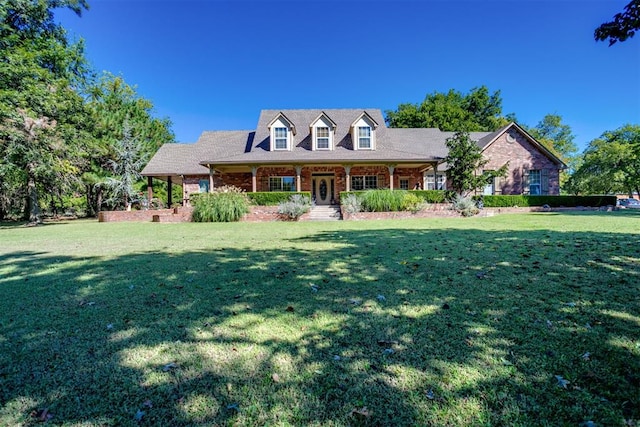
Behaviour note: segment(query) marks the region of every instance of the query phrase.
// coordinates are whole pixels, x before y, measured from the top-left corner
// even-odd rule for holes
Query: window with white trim
[[[538,195],[542,194],[542,187],[541,170],[528,170],[529,188],[529,195]]]
[[[202,193],[208,193],[209,191],[209,180],[207,179],[200,179],[199,182],[199,192]]]
[[[277,150],[284,150],[288,149],[288,129],[285,127],[276,127],[274,130],[274,148]]]
[[[425,190],[445,190],[446,188],[445,186],[446,178],[444,174],[438,174],[437,177],[437,186],[435,185],[434,176],[433,174],[429,174],[425,176],[426,186]]]
[[[295,181],[295,177],[291,176],[277,176],[275,177],[269,177],[269,191],[284,191],[282,192],[291,191],[296,191]]]
[[[371,127],[367,126],[358,126],[358,149],[372,149],[371,142]]]
[[[316,148],[321,150],[324,149],[330,149],[330,131],[328,127],[316,127]]]
[[[378,188],[378,179],[377,175],[366,175],[364,176],[351,176],[351,190],[355,191],[362,190],[374,189]]]
[[[399,179],[399,188],[403,190],[408,190],[409,188],[409,179],[404,177]]]

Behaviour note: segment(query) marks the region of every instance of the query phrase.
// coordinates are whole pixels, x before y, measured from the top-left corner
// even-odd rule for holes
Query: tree
[[[140,172],[146,162],[145,158],[141,156],[140,146],[132,135],[132,130],[128,122],[125,120],[122,137],[115,146],[116,152],[116,159],[110,161],[110,165],[115,176],[106,179],[106,186],[110,191],[110,202],[115,206],[124,206],[129,211],[133,202],[139,200],[139,193],[135,190],[134,185],[141,177]]]
[[[3,54],[0,64],[0,157],[5,166],[0,169],[0,180],[4,187],[9,187],[14,194],[25,198],[25,218],[35,223],[40,222],[39,205],[39,193],[58,194],[73,183],[73,176],[83,159],[83,152],[85,113],[82,99],[78,92],[86,73],[84,54],[82,43],[69,44],[64,29],[54,22],[52,8],[67,7],[79,14],[88,5],[82,0],[51,0],[47,1],[7,0],[0,9],[0,44]],[[9,206],[0,213],[15,210],[15,206]]]
[[[640,30],[640,0],[633,0],[624,7],[624,11],[615,15],[613,21],[604,23],[594,31],[594,37],[596,41],[603,41],[609,38],[609,47],[619,41],[622,42],[634,36],[636,31]]]
[[[499,90],[491,94],[485,86],[473,89],[466,95],[452,89],[445,93],[434,92],[426,96],[425,100],[420,104],[400,104],[396,111],[385,111],[387,124],[391,127],[408,128],[438,128],[444,131],[492,131],[509,122],[502,114],[502,102]]]
[[[571,177],[568,183],[569,190],[576,194],[591,194],[640,193],[640,125],[626,125],[613,131],[607,131],[600,137],[590,142],[582,157],[582,163]]]
[[[447,182],[451,189],[462,196],[466,196],[472,192],[485,186],[489,180],[499,176],[505,176],[507,172],[507,163],[498,170],[489,172],[482,174],[477,174],[488,161],[483,156],[479,146],[475,142],[471,140],[467,132],[461,131],[455,133],[453,137],[446,139],[446,145],[449,151],[445,161],[448,165],[447,176]]]
[[[83,172],[82,178],[85,188],[88,210],[91,214],[97,212],[101,209],[103,191],[111,173],[111,167],[114,161],[118,161],[125,124],[129,125],[130,138],[138,144],[136,148],[141,158],[150,158],[162,144],[174,142],[176,138],[171,130],[171,121],[165,117],[160,119],[153,116],[153,106],[152,102],[138,95],[134,87],[127,84],[122,77],[105,72],[88,90],[89,98],[87,104],[91,116],[92,132],[94,139],[91,161]]]

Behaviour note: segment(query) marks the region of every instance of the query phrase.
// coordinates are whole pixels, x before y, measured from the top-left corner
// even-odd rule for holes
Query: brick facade
[[[527,189],[523,188],[523,178],[525,170],[545,170],[548,175],[548,189],[547,194],[558,195],[560,191],[559,184],[559,173],[558,166],[546,156],[523,135],[513,130],[500,136],[488,147],[482,153],[489,162],[484,166],[484,170],[496,170],[508,163],[508,172],[506,177],[499,179],[496,188],[496,194],[522,194],[527,193]]]

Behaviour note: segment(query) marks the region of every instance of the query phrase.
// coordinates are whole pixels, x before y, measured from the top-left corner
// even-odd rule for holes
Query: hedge
[[[475,196],[475,200],[482,200],[484,207],[527,207],[548,205],[550,207],[572,207],[583,206],[596,207],[612,205],[616,205],[616,196],[595,195],[591,196],[551,195],[485,195],[483,196]]]
[[[414,194],[427,203],[445,203],[451,200],[455,193],[451,191],[435,190],[403,190],[410,194]],[[350,194],[353,194],[360,198],[361,198],[364,193],[370,190],[360,190],[358,191],[344,191],[340,193],[340,198],[345,197]]]

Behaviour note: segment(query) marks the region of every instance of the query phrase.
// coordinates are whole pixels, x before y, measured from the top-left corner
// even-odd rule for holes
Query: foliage
[[[244,193],[228,192],[220,192],[216,193],[204,193],[192,201],[194,204],[194,209],[192,215],[193,222],[232,222],[239,221],[243,216],[249,212],[249,203],[248,199]]]
[[[77,174],[86,158],[87,120],[82,98],[77,89],[85,82],[86,68],[82,43],[70,44],[66,39],[64,31],[53,19],[52,8],[67,7],[79,14],[86,5],[85,1],[44,1],[12,0],[4,3],[0,11],[0,46],[4,55],[0,65],[0,158],[5,166],[0,171],[0,180],[12,193],[23,195],[23,200],[12,200],[8,203],[24,206],[24,217],[34,223],[40,222],[41,196],[58,198],[63,194],[73,191],[77,183]],[[0,213],[17,210],[16,205],[0,209]]]
[[[103,72],[96,82],[87,88],[88,98],[86,106],[90,114],[92,126],[92,154],[90,160],[82,177],[89,206],[95,213],[101,209],[102,191],[111,178],[111,166],[113,162],[119,155],[118,148],[125,126],[129,126],[130,137],[136,141],[136,150],[141,158],[150,159],[162,144],[174,142],[175,137],[170,128],[172,123],[166,118],[159,119],[153,116],[153,104],[148,100],[138,95],[135,88],[127,84],[122,77]]]
[[[465,196],[478,189],[484,187],[489,179],[493,179],[497,176],[506,176],[508,164],[503,165],[500,169],[482,174],[477,174],[488,161],[484,159],[480,148],[475,142],[471,140],[467,132],[456,132],[453,137],[448,138],[445,143],[448,149],[448,154],[445,160],[450,168],[446,171],[447,177],[447,181],[453,191],[462,196]]]
[[[408,190],[410,194],[414,194],[421,198],[425,203],[444,203],[450,200],[452,200],[456,193],[448,190]]]
[[[278,213],[284,217],[293,220],[297,220],[304,214],[310,211],[312,204],[311,198],[307,196],[300,194],[293,194],[288,201],[282,202],[279,204]]]
[[[109,201],[112,206],[117,207],[125,206],[127,210],[131,210],[132,203],[140,199],[140,193],[134,186],[135,182],[141,179],[140,171],[147,160],[141,157],[140,148],[136,139],[132,136],[131,127],[125,120],[122,138],[115,144],[116,158],[110,161],[110,165],[114,176],[107,179],[106,183],[106,187],[109,191]]]
[[[569,191],[575,194],[591,194],[640,193],[640,125],[633,125],[629,124],[615,130],[606,132],[600,137],[590,142],[582,157],[582,162],[568,182]]]
[[[357,213],[363,211],[363,204],[360,196],[353,192],[342,192],[340,195],[340,200],[341,208],[346,212],[352,214]]]
[[[363,192],[361,197],[362,201],[363,210],[370,212],[382,212],[403,211],[405,206],[404,202],[407,191],[402,190],[378,189],[376,190],[368,190]]]
[[[495,91],[491,95],[485,86],[474,88],[467,95],[452,89],[445,93],[434,92],[427,95],[424,101],[419,104],[400,104],[396,111],[385,111],[387,124],[391,127],[404,128],[438,128],[443,131],[493,131],[509,122],[502,114],[502,100],[500,96],[500,91]]]
[[[414,193],[406,192],[403,197],[402,204],[402,210],[410,211],[416,213],[420,211],[425,208],[427,204],[424,201],[424,200]]]
[[[634,36],[636,31],[640,30],[640,0],[632,0],[624,7],[624,11],[616,14],[613,21],[604,23],[594,31],[594,37],[596,41],[603,41],[609,39],[609,47],[619,41],[622,42]]]
[[[464,196],[457,194],[454,199],[452,203],[453,209],[460,213],[463,217],[468,217],[476,215],[480,212],[476,201],[472,197]]]
[[[406,426],[578,426],[591,419],[596,426],[634,425],[640,419],[639,344],[640,283],[638,215],[637,211],[501,215],[490,217],[334,222],[190,224],[63,222],[32,229],[0,223],[0,328],[1,340],[0,426],[191,425]],[[33,414],[47,408],[53,419],[41,423]],[[571,382],[566,389],[558,386],[557,375]],[[146,413],[141,424],[133,419],[140,409]],[[368,417],[353,412],[368,407]]]
[[[571,207],[586,206],[591,207],[610,206],[616,204],[616,196],[579,196],[561,195],[557,196],[551,195],[485,195],[474,197],[477,200],[482,200],[484,207],[525,207],[542,206],[547,205],[551,207]]]
[[[290,192],[252,192],[246,194],[254,205],[263,206],[278,206],[280,203],[288,201],[294,193]],[[296,193],[310,198],[311,196],[310,192],[302,192]]]

